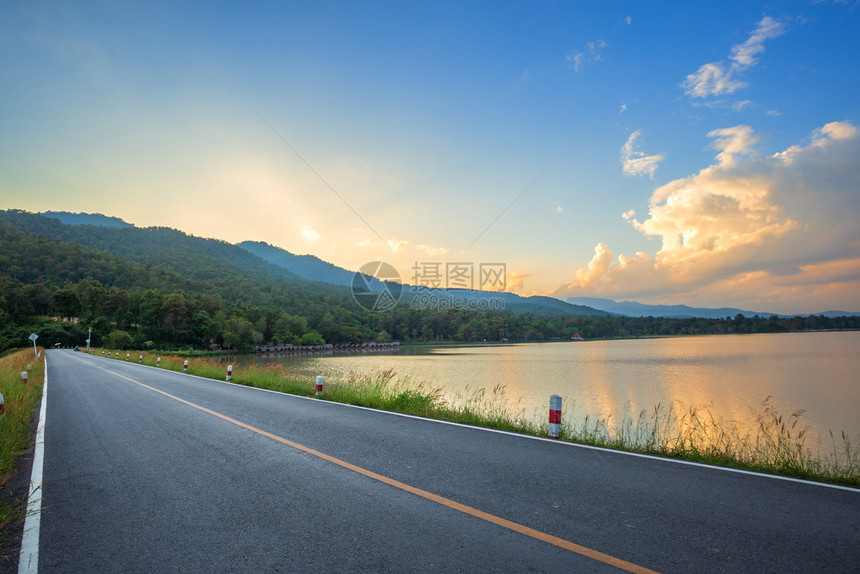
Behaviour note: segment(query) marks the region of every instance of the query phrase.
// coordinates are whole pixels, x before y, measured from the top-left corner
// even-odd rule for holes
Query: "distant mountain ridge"
[[[505,309],[520,313],[549,314],[605,315],[609,313],[586,306],[571,304],[554,298],[541,296],[524,297],[513,293],[455,289],[414,289],[408,285],[404,285],[401,297],[404,302],[410,303],[415,298],[424,295],[444,299],[456,304],[495,299],[503,302]],[[297,255],[264,242],[254,241],[245,241],[237,245],[257,256],[298,276],[337,285],[351,286],[356,273],[334,265],[311,255]],[[383,288],[382,281],[370,280],[369,285],[374,292]]]
[[[66,224],[71,225],[91,225],[95,226],[120,228],[133,227],[133,225],[119,218],[105,215],[98,213],[93,214],[83,213],[75,213],[63,211],[47,211],[40,214],[44,216],[57,219]]]
[[[830,318],[843,317],[847,317],[860,316],[860,312],[849,312],[838,310],[829,310],[823,312],[817,313],[813,313],[813,315],[820,316],[825,316]]]
[[[565,299],[568,303],[584,305],[614,314],[635,317],[698,318],[718,319],[728,317],[734,317],[739,314],[748,317],[758,316],[763,317],[775,316],[780,317],[793,317],[799,314],[789,315],[724,307],[720,308],[708,308],[692,307],[685,305],[653,305],[630,301],[617,302],[610,299],[587,297],[573,297]],[[860,316],[860,313],[831,310],[826,312],[798,315],[823,315],[831,318],[845,316]]]
[[[275,265],[286,269],[299,276],[336,285],[351,286],[355,273],[332,264],[312,255],[297,255],[264,242],[256,241],[244,241],[236,245],[241,248]]]

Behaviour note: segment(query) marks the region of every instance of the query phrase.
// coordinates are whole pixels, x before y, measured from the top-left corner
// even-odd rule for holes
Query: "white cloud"
[[[629,25],[632,23],[632,19],[631,16],[627,16],[625,19],[625,20],[628,26]]]
[[[601,280],[609,271],[612,258],[612,255],[608,247],[604,243],[599,243],[595,248],[595,255],[589,263],[587,267],[578,269],[575,274],[575,284],[584,285],[591,285]]]
[[[832,122],[814,131],[806,145],[797,145],[769,156],[754,149],[758,138],[748,125],[711,131],[718,154],[714,164],[691,176],[670,182],[653,191],[647,218],[639,222],[631,209],[623,217],[646,236],[660,238],[661,246],[653,257],[641,251],[630,257],[621,254],[613,266],[610,248],[600,242],[589,265],[576,271],[574,281],[556,290],[555,296],[590,295],[640,298],[673,293],[679,299],[706,296],[711,300],[747,300],[775,304],[802,296],[820,299],[825,307],[828,294],[837,294],[860,308],[860,214],[857,192],[860,187],[860,131],[850,122]]]
[[[513,293],[524,294],[524,280],[529,277],[532,273],[518,273],[509,269],[506,273],[505,286],[504,291]],[[499,288],[497,289],[484,289],[489,290],[503,291]]]
[[[568,54],[566,58],[577,74],[591,61],[602,61],[602,57],[601,50],[607,46],[606,42],[601,39],[596,41],[590,41],[586,43],[585,50],[576,51],[572,54]]]
[[[745,69],[754,65],[758,62],[756,58],[764,49],[764,41],[770,39],[780,36],[785,32],[785,26],[780,22],[770,17],[765,17],[758,24],[758,26],[749,38],[742,44],[733,46],[731,52],[730,59],[735,63],[731,64],[739,70]]]
[[[624,175],[633,176],[649,175],[653,179],[655,171],[659,167],[659,163],[665,158],[665,154],[661,154],[647,155],[636,149],[636,141],[641,135],[641,130],[637,130],[631,134],[627,141],[621,148],[621,154],[622,170]]]
[[[768,110],[766,113],[766,115],[773,117],[777,117],[781,115],[781,114],[782,113],[777,110]]]
[[[734,163],[737,156],[748,155],[754,152],[754,147],[758,142],[760,138],[755,134],[750,126],[744,125],[741,125],[730,128],[726,128],[713,130],[706,135],[717,139],[711,146],[720,151],[716,158],[720,165],[728,166]]]
[[[689,96],[696,98],[704,98],[729,94],[746,87],[747,83],[735,77],[758,63],[758,57],[764,50],[764,42],[769,39],[775,38],[785,33],[785,26],[780,22],[770,17],[765,17],[758,23],[756,28],[745,42],[733,46],[729,58],[730,62],[714,62],[702,65],[696,72],[689,74],[682,85]]]
[[[584,64],[586,56],[583,52],[578,52],[573,55],[572,60],[570,55],[568,55],[568,61],[572,61],[572,65],[576,73],[580,72],[580,71]]]
[[[751,100],[742,100],[736,102],[732,104],[732,109],[739,112],[748,107],[752,104]]]
[[[422,244],[417,246],[418,250],[428,256],[433,257],[444,257],[449,251],[449,249],[445,247],[433,247]]]
[[[849,122],[831,122],[820,128],[815,130],[812,135],[811,140],[811,144],[806,148],[798,145],[792,146],[786,150],[778,153],[774,156],[784,161],[788,164],[792,163],[808,149],[813,148],[821,148],[828,147],[834,141],[855,139],[857,137],[858,131],[856,127]]]
[[[688,75],[683,85],[686,89],[686,93],[692,97],[703,98],[715,95],[730,94],[747,85],[746,83],[731,77],[731,70],[722,63],[716,62],[702,65],[695,73]]]
[[[406,240],[394,239],[390,239],[385,242],[385,248],[381,250],[381,256],[390,258],[394,257],[400,260],[407,261],[416,257],[420,257],[427,256],[437,258],[443,257],[450,251],[449,248],[441,246],[436,247],[423,244],[416,244]],[[379,250],[380,243],[376,241],[368,239],[357,244],[357,246],[366,249],[375,250]]]
[[[305,229],[301,231],[301,235],[307,240],[313,242],[319,240],[321,237],[319,233],[312,229]]]
[[[396,252],[401,248],[409,245],[409,242],[405,240],[400,240],[390,239],[386,241],[387,245],[391,248],[391,250]]]
[[[843,140],[855,138],[857,136],[858,130],[854,125],[849,122],[831,122],[815,131],[813,135],[813,144],[820,147],[828,144],[829,140]]]

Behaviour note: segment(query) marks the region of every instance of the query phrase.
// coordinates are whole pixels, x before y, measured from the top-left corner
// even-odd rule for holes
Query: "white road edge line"
[[[642,458],[660,462],[692,466],[709,470],[734,473],[769,479],[785,481],[852,492],[860,494],[860,489],[852,487],[764,473],[671,458],[654,455],[618,450],[604,447],[582,444],[488,428],[401,413],[342,403],[287,393],[208,378],[190,373],[185,373],[152,366],[121,362],[121,363],[158,370],[164,372],[170,372],[206,381],[264,392],[278,394],[306,400],[319,402],[334,406],[353,408],[440,424],[450,425],[473,430],[502,434],[523,439],[542,441],[565,447],[594,450],[619,455]]]
[[[25,521],[19,558],[18,574],[38,574],[38,564],[42,492],[44,449],[44,433],[45,425],[48,381],[47,354],[45,352],[44,365],[44,380],[39,419],[35,441],[35,447]]]

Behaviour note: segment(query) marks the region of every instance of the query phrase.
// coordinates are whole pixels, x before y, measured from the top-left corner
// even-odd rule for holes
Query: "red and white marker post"
[[[126,360],[129,360],[130,357],[130,353],[127,353],[126,358]]]
[[[4,399],[2,393],[0,393],[0,418],[2,418],[5,413],[5,406]]]
[[[233,367],[232,365],[228,365],[227,370],[226,381],[230,382],[229,381],[231,380]]]
[[[155,366],[160,367],[160,357],[157,357],[157,365]]]
[[[139,355],[139,364],[142,364],[142,357],[143,359],[142,355]]]
[[[317,376],[316,378],[315,395],[318,396],[322,395],[323,391],[324,376]]]
[[[27,371],[23,371],[20,373],[20,377],[22,384],[26,384],[28,379],[28,375]]]
[[[184,366],[183,370],[186,374],[188,371],[188,360],[185,360],[184,362]]]
[[[549,415],[548,436],[551,438],[558,438],[560,430],[561,422],[562,397],[558,395],[551,395],[550,400]]]

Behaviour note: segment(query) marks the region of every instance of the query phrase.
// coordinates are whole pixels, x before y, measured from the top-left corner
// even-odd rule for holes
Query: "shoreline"
[[[841,439],[832,433],[832,452],[824,450],[826,444],[819,444],[815,454],[804,433],[797,434],[792,423],[803,415],[797,412],[784,416],[773,405],[765,401],[756,415],[760,429],[755,437],[745,434],[730,424],[714,418],[708,410],[698,407],[676,410],[674,404],[663,408],[659,404],[644,417],[646,410],[635,420],[632,415],[611,425],[608,420],[586,415],[584,424],[563,418],[559,440],[766,473],[844,485],[860,488],[860,447],[843,433]],[[447,403],[431,390],[410,388],[394,381],[395,373],[391,369],[372,375],[363,375],[345,382],[326,382],[321,399],[452,422],[537,436],[547,436],[547,422],[538,423],[513,413],[484,395],[456,404]],[[245,366],[233,372],[230,383],[256,387],[299,396],[315,397],[315,382],[307,377],[299,379],[282,365],[273,363],[265,366]],[[225,381],[224,362],[192,358],[188,373],[215,380]],[[157,357],[161,357],[160,367],[182,373],[185,358],[137,352],[144,356],[143,364],[155,367]]]

